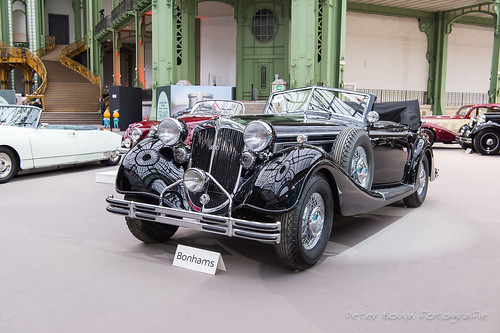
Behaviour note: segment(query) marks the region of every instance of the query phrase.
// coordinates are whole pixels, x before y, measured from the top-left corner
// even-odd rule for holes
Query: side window
[[[493,107],[492,111],[495,112],[500,112],[500,107]]]

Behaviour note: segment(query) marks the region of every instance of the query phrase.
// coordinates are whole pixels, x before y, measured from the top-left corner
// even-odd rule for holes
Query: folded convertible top
[[[409,101],[388,102],[382,103],[375,103],[373,107],[373,111],[379,112],[380,120],[387,121],[392,121],[404,124],[409,126],[412,131],[416,131],[420,128],[421,124],[420,115],[420,109],[418,100],[411,100]]]

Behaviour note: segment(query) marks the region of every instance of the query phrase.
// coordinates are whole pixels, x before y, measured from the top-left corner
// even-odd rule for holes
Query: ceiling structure
[[[453,10],[466,7],[469,7],[487,4],[494,4],[493,0],[454,0],[348,0],[349,3],[356,3],[368,5],[391,7],[431,12],[436,12]]]

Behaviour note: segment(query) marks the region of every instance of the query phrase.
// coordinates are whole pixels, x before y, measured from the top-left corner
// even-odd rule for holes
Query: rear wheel
[[[321,257],[326,247],[331,232],[333,221],[333,196],[329,184],[323,176],[317,174],[312,176],[306,184],[299,199],[296,209],[280,216],[276,220],[282,222],[281,242],[276,245],[276,250],[279,257],[283,264],[294,270],[303,270],[308,268],[315,264]]]
[[[428,156],[424,156],[419,163],[419,167],[418,167],[416,184],[417,190],[409,196],[403,199],[405,205],[410,208],[415,208],[421,206],[425,200],[427,192],[429,180],[429,169],[427,157]]]
[[[482,130],[475,135],[473,142],[475,150],[479,153],[483,155],[495,155],[499,153],[500,149],[500,136],[498,132],[491,130]]]
[[[0,146],[0,184],[5,183],[9,181],[17,174],[18,168],[18,164],[14,154],[11,150]]]
[[[369,190],[371,187],[373,181],[374,169],[374,162],[373,151],[369,137],[363,129],[355,127],[349,127],[342,130],[337,137],[334,143],[331,154],[333,158],[337,161],[352,179],[361,186]]]

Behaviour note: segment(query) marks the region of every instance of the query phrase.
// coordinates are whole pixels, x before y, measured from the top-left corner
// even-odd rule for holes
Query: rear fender
[[[425,139],[419,137],[413,144],[411,161],[408,166],[409,170],[406,173],[406,177],[405,181],[410,184],[415,184],[417,179],[418,169],[419,162],[423,159],[424,156],[427,156],[428,167],[430,180],[433,181],[436,176],[434,169],[435,168],[434,163],[433,152],[430,146]]]

